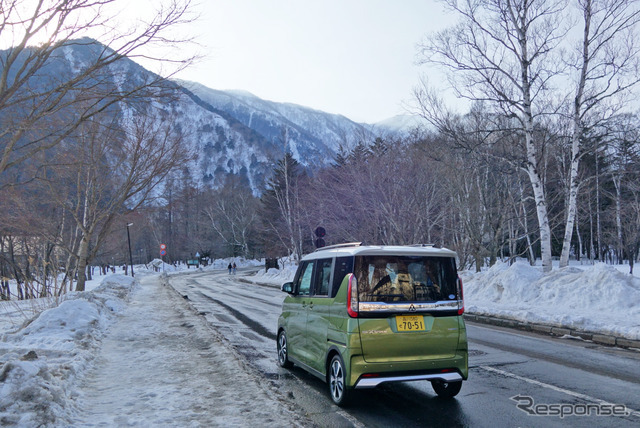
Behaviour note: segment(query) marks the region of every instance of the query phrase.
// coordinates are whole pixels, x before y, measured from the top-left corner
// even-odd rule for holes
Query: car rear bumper
[[[440,380],[446,382],[454,382],[468,379],[468,355],[466,351],[459,350],[454,358],[438,359],[428,361],[409,361],[401,362],[397,361],[382,363],[366,363],[361,355],[353,356],[349,359],[350,363],[347,387],[354,388],[372,388],[383,383],[424,380],[433,381]]]
[[[446,373],[438,373],[415,375],[388,376],[384,377],[364,377],[359,379],[353,388],[359,389],[370,388],[374,388],[383,383],[390,382],[400,382],[411,381],[426,380],[430,381],[439,380],[445,382],[453,382],[462,381],[463,379],[462,375],[456,372],[450,372]]]

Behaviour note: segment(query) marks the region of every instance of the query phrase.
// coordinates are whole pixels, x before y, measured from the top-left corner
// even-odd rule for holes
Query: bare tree
[[[512,246],[509,256],[513,257],[516,252],[516,243],[521,234],[519,230],[519,214],[510,202],[518,192],[518,172],[514,173],[514,169],[510,162],[510,151],[511,141],[507,133],[501,131],[502,126],[496,124],[494,115],[486,113],[479,102],[467,115],[449,119],[441,128],[442,133],[434,141],[423,144],[423,149],[431,159],[430,168],[435,164],[439,166],[439,174],[435,180],[439,180],[441,192],[445,193],[446,205],[454,207],[454,218],[447,236],[452,237],[457,251],[465,261],[472,257],[475,268],[479,271],[487,259],[490,265],[494,264],[498,257],[503,256],[503,247],[511,232]]]
[[[141,116],[122,126],[116,124],[113,118],[103,118],[109,122],[101,123],[96,115],[92,120],[86,121],[78,129],[77,137],[73,142],[65,143],[65,149],[59,152],[60,162],[55,166],[49,167],[47,185],[50,197],[60,209],[67,213],[71,221],[69,238],[59,243],[73,259],[77,277],[76,291],[84,290],[85,276],[87,263],[95,256],[111,229],[115,220],[126,210],[133,210],[153,196],[157,186],[176,166],[181,165],[189,159],[189,153],[182,144],[182,136],[171,129],[170,121],[157,123],[150,117]]]
[[[167,76],[190,64],[195,57],[170,49],[184,42],[177,34],[176,27],[191,21],[189,0],[171,0],[159,4],[157,11],[146,22],[142,17],[129,28],[118,30],[117,7],[123,7],[126,2],[119,0],[0,0],[0,37],[11,44],[0,55],[0,174],[19,165],[39,152],[60,144],[84,122],[122,100],[146,96],[145,90],[163,85]],[[137,57],[146,61],[173,65],[172,69],[140,78],[134,82],[118,66],[124,59]],[[162,57],[154,55],[154,47],[163,46],[167,49]],[[79,51],[91,52],[85,56],[77,56]],[[70,61],[70,68],[62,66],[65,61]],[[128,81],[129,85],[118,85],[122,81]],[[64,123],[57,119],[64,116]]]
[[[323,226],[327,232],[327,243],[346,241],[361,241],[373,244],[397,244],[442,243],[443,220],[448,213],[443,209],[447,196],[439,180],[441,172],[437,163],[430,163],[422,145],[399,140],[377,138],[371,146],[357,145],[348,155],[341,154],[339,163],[316,173],[304,190],[302,200],[306,212],[307,230],[312,231],[318,226]]]
[[[629,188],[630,198],[621,215],[621,220],[623,231],[625,238],[625,251],[626,249],[629,265],[629,273],[633,275],[634,264],[640,253],[640,186],[636,183],[632,183]]]
[[[302,213],[300,199],[300,182],[304,176],[301,166],[288,149],[289,141],[288,129],[282,128],[282,140],[285,152],[283,157],[276,166],[273,177],[269,181],[267,189],[263,195],[262,200],[264,207],[262,220],[269,234],[279,241],[285,249],[298,260],[302,256],[303,232],[301,221]]]
[[[637,178],[640,171],[640,131],[637,125],[638,117],[634,115],[622,115],[615,118],[609,129],[608,142],[610,153],[610,176],[615,190],[612,195],[615,215],[615,241],[616,255],[619,262],[624,260],[625,252],[632,270],[633,260],[637,251],[638,232],[635,228],[637,223],[636,210],[638,195],[638,187]]]
[[[482,101],[505,117],[512,118],[517,126],[514,130],[521,138],[521,167],[527,173],[534,194],[540,235],[543,271],[551,271],[551,233],[544,179],[544,142],[536,137],[535,126],[541,116],[550,112],[550,99],[547,95],[551,79],[561,71],[558,67],[557,48],[567,33],[563,22],[566,2],[553,0],[530,1],[526,0],[445,0],[445,3],[462,18],[458,25],[435,34],[420,46],[421,63],[433,63],[444,67],[458,96],[475,101]],[[437,106],[427,101],[422,102],[424,116],[437,125],[442,114],[436,110]]]
[[[559,267],[567,266],[575,222],[577,206],[577,199],[580,182],[578,173],[580,161],[583,154],[581,144],[585,126],[595,126],[594,120],[603,119],[617,112],[624,104],[624,98],[640,81],[640,52],[636,45],[637,31],[640,20],[640,8],[637,1],[625,0],[579,0],[578,4],[583,20],[581,44],[576,48],[575,57],[570,65],[570,70],[576,72],[569,77],[575,82],[575,91],[572,104],[571,163],[569,179],[569,190],[564,238]]]
[[[210,203],[204,206],[204,214],[209,221],[210,226],[232,251],[234,255],[241,255],[249,257],[251,238],[256,231],[258,199],[254,197],[248,186],[244,185],[235,177],[229,177],[223,187],[211,195]]]

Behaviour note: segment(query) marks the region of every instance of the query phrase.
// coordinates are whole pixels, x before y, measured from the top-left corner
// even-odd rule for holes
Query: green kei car
[[[456,252],[428,245],[406,246],[362,246],[358,242],[322,248],[302,259],[293,281],[284,284],[281,289],[287,293],[278,322],[277,349],[279,365],[285,368],[295,364],[326,381],[333,401],[338,405],[345,405],[354,389],[373,388],[385,382],[429,380],[438,396],[448,398],[455,396],[468,376],[468,351],[466,330],[462,315],[464,310],[462,285],[456,270]]]

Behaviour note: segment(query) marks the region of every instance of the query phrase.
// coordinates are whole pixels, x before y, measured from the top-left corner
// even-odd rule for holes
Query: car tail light
[[[460,277],[458,277],[457,280],[459,298],[458,302],[458,315],[462,315],[464,312],[464,304],[463,289],[463,285],[462,281]]]
[[[357,281],[354,274],[349,274],[348,292],[347,299],[347,310],[350,317],[354,318],[358,318],[358,296]]]

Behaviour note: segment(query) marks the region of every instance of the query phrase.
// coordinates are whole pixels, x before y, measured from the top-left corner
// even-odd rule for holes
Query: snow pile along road
[[[461,276],[464,284],[466,310],[470,313],[508,318],[523,322],[538,323],[566,327],[578,330],[608,334],[640,341],[640,278],[622,273],[612,266],[601,263],[581,269],[574,267],[555,269],[550,274],[543,274],[539,267],[533,267],[521,260],[511,265],[499,262],[486,271],[478,273],[462,272]]]
[[[2,335],[0,344],[0,426],[58,426],[62,427],[139,426],[301,426],[305,423],[272,388],[271,384],[246,366],[236,351],[227,346],[215,329],[166,283],[163,276],[144,273],[133,278],[117,275],[108,276],[96,290],[80,293],[70,293],[58,307],[44,311],[27,326],[15,332]]]
[[[127,297],[135,284],[134,279],[120,275],[106,277],[101,286],[90,292],[69,293],[58,307],[46,310],[25,327],[15,332],[1,335],[0,343],[0,425],[37,426],[56,423],[64,412],[78,377],[84,373],[94,356],[106,329],[114,322],[116,314],[124,310]]]

